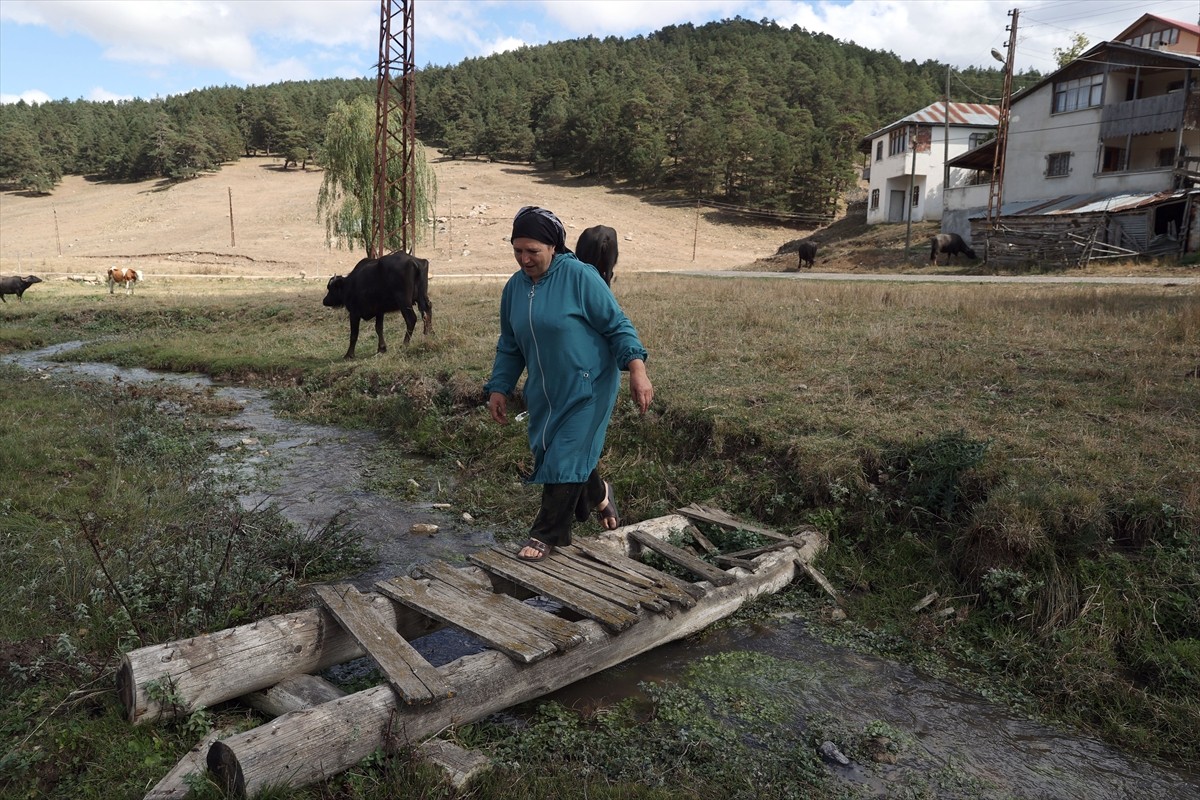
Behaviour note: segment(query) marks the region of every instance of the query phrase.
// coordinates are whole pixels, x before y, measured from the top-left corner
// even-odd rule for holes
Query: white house
[[[994,135],[998,122],[999,109],[993,105],[939,102],[928,106],[864,137],[860,142],[860,151],[868,155],[868,223],[897,222],[914,221],[942,219],[943,211],[943,187],[947,161],[970,150]],[[951,170],[951,184],[969,179],[968,170]]]
[[[997,216],[1010,229],[1047,231],[1065,225],[1092,230],[1091,236],[1130,253],[1184,251],[1185,232],[1192,227],[1193,202],[1200,206],[1200,116],[1200,26],[1146,14],[1112,41],[1099,44],[1012,98]],[[942,228],[973,239],[987,220],[989,185],[964,186],[952,184],[946,193]],[[976,151],[951,159],[952,168],[990,171],[998,142],[993,141]]]

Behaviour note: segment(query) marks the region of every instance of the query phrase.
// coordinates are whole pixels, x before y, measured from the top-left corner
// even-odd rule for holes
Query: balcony
[[[1106,106],[1102,110],[1100,139],[1159,133],[1179,129],[1182,123],[1186,96],[1184,92],[1178,91],[1168,94],[1128,101]]]

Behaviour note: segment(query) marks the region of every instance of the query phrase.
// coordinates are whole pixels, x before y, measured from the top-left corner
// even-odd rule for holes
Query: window
[[[880,196],[880,189],[875,189],[871,191],[870,204],[870,210],[876,210],[879,208]]]
[[[970,149],[974,149],[994,137],[992,133],[977,132],[970,134],[968,147]]]
[[[1153,48],[1163,45],[1170,45],[1178,42],[1179,34],[1179,28],[1168,28],[1168,29],[1144,33],[1140,35],[1126,39],[1123,43],[1138,47]]]
[[[1075,111],[1100,106],[1102,102],[1103,73],[1077,79],[1056,83],[1054,87],[1053,112],[1057,113]]]
[[[1158,166],[1161,167],[1171,168],[1175,166],[1175,148],[1171,147],[1163,148],[1158,151]]]
[[[905,127],[891,132],[889,136],[889,155],[895,155],[905,153],[908,148],[907,139],[908,131]]]
[[[880,162],[883,158],[883,142],[881,138],[876,144],[875,160]]]
[[[1070,152],[1061,152],[1059,153],[1053,153],[1047,156],[1047,160],[1046,177],[1064,177],[1070,174]]]
[[[1124,171],[1128,168],[1127,161],[1127,149],[1116,147],[1107,146],[1103,148],[1101,166],[1100,172],[1113,172]]]
[[[919,186],[914,186],[912,189],[911,204],[914,208],[918,207],[919,203],[920,191],[921,191]]]

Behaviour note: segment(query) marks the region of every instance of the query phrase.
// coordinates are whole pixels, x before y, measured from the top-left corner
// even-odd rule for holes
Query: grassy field
[[[618,280],[615,291],[646,341],[657,399],[643,418],[622,392],[602,467],[612,476],[627,520],[654,517],[691,502],[710,503],[783,530],[814,523],[832,538],[820,566],[846,597],[850,621],[827,630],[899,659],[939,659],[1002,683],[1043,709],[1143,755],[1183,761],[1200,759],[1200,458],[1200,294],[1182,287],[813,283],[639,275]],[[111,671],[121,649],[221,627],[297,602],[303,582],[350,568],[354,547],[336,537],[303,544],[276,519],[247,517],[202,478],[207,430],[222,410],[204,396],[170,398],[192,411],[175,418],[122,388],[82,389],[3,368],[0,372],[0,531],[11,566],[0,579],[7,653],[2,730],[13,746],[3,765],[29,797],[139,796],[132,784],[164,772],[212,720],[202,716],[159,732],[123,728],[111,694]],[[376,358],[372,333],[359,340],[359,360],[345,363],[346,317],[319,306],[324,287],[310,281],[163,280],[128,297],[54,281],[0,308],[0,353],[81,338],[91,343],[71,357],[206,374],[274,388],[280,408],[302,418],[377,429],[406,449],[439,459],[456,477],[456,504],[518,537],[537,502],[533,490],[513,491],[513,471],[528,457],[521,429],[493,425],[481,403],[497,330],[497,281],[434,285],[435,333],[402,348],[399,317],[388,319],[392,351]],[[121,795],[103,794],[97,782],[132,757],[140,764]],[[502,772],[491,797],[538,795],[519,775]],[[718,797],[713,776],[700,777],[683,794]],[[308,796],[371,798],[369,787]],[[941,599],[923,613],[909,608],[935,590]],[[817,622],[824,616],[815,595],[804,606]],[[85,756],[66,756],[80,738],[90,743]],[[631,790],[613,797],[674,797]],[[548,751],[544,775],[557,769]]]

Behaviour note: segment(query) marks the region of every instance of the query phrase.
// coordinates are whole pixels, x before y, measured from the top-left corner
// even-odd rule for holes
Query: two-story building
[[[1112,41],[1099,44],[1011,99],[1007,142],[994,141],[949,161],[955,169],[990,171],[997,146],[1005,147],[1002,180],[998,185],[950,186],[941,227],[970,239],[979,250],[981,232],[1009,242],[1002,248],[1016,259],[1046,251],[1035,243],[1040,233],[1046,241],[1075,236],[1077,250],[1116,256],[1143,253],[1183,254],[1197,249],[1195,217],[1200,205],[1200,97],[1200,26],[1146,14]],[[1017,241],[1034,242],[1033,251],[1020,250]],[[988,217],[989,195],[993,190],[993,215]]]
[[[975,148],[996,134],[999,109],[992,105],[940,102],[928,106],[864,137],[858,147],[868,158],[868,208],[866,221],[870,224],[885,222],[900,222],[913,221],[942,219],[946,161]],[[974,173],[959,169],[951,171],[950,183],[968,181]]]

